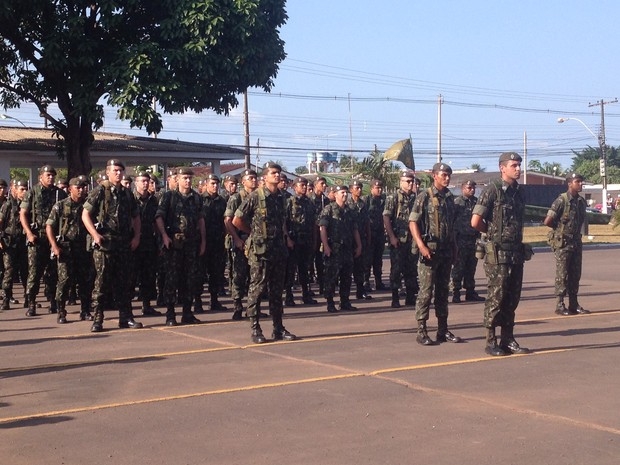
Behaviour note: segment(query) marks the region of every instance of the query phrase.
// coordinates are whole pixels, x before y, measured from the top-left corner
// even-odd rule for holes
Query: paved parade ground
[[[90,323],[78,321],[78,307],[70,307],[69,324],[60,326],[43,308],[36,318],[25,318],[22,306],[0,313],[0,463],[5,465],[186,464],[482,464],[519,465],[617,464],[620,456],[620,289],[618,285],[620,249],[599,247],[586,250],[579,302],[592,314],[566,317],[554,315],[554,256],[541,250],[525,267],[524,292],[517,313],[516,339],[533,354],[493,358],[483,352],[482,303],[450,304],[450,329],[466,342],[425,347],[416,344],[413,308],[390,309],[390,292],[374,293],[373,301],[353,301],[360,311],[327,314],[323,298],[318,305],[285,308],[285,325],[300,341],[251,345],[249,321],[232,322],[230,312],[200,315],[203,325],[166,327],[164,317],[140,317],[146,328],[139,330],[117,329],[117,314],[108,313],[102,333],[90,334]],[[478,267],[479,292],[486,295],[482,268]],[[435,337],[436,320],[431,317],[429,334]],[[261,323],[266,336],[270,336],[271,324]],[[222,300],[231,309],[229,298]]]

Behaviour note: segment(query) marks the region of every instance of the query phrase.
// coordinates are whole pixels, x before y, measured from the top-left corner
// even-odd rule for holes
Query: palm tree
[[[361,162],[357,162],[353,167],[352,173],[354,177],[370,181],[374,179],[378,179],[383,181],[386,189],[390,190],[398,187],[398,168],[394,163],[383,158],[383,153],[378,151],[373,151],[365,158]]]

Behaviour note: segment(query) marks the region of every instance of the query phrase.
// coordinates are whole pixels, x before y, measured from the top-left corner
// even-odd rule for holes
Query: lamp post
[[[0,119],[9,119],[14,120],[20,123],[22,126],[27,127],[22,121],[14,117],[4,114],[0,114]]]
[[[607,202],[607,187],[606,164],[606,158],[605,135],[603,131],[597,136],[581,119],[571,117],[565,118],[558,118],[557,123],[563,123],[566,121],[573,120],[578,122],[595,138],[596,138],[599,144],[600,156],[599,163],[600,161],[600,172],[602,183],[602,213],[606,214],[608,213]]]

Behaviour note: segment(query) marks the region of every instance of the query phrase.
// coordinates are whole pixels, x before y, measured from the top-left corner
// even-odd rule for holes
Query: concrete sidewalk
[[[285,326],[300,337],[300,341],[251,345],[249,322],[231,322],[231,312],[202,315],[204,325],[164,327],[164,317],[139,318],[146,326],[140,330],[116,329],[117,315],[108,314],[103,334],[90,334],[90,323],[77,321],[77,313],[69,314],[70,324],[57,326],[54,314],[27,318],[21,307],[0,313],[0,463],[13,465],[28,464],[378,464],[443,463],[482,464],[617,464],[620,453],[620,401],[617,395],[620,378],[619,288],[617,280],[620,249],[596,248],[586,250],[580,301],[593,314],[560,318],[554,314],[554,261],[552,253],[538,253],[526,264],[524,290],[515,333],[520,344],[535,350],[531,355],[492,358],[483,353],[482,303],[450,304],[451,331],[465,339],[465,343],[423,347],[415,343],[413,308],[389,309],[390,293],[374,293],[374,300],[354,303],[360,311],[327,314],[323,298],[318,305],[286,308]],[[480,293],[485,295],[482,267],[478,266]],[[263,322],[263,331],[270,336],[270,323]],[[436,320],[430,322],[433,339]]]

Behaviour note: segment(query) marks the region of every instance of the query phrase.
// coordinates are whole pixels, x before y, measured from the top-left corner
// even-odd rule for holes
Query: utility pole
[[[245,169],[251,169],[250,156],[250,143],[249,122],[248,99],[248,94],[247,89],[244,92],[244,124],[245,146]]]
[[[439,164],[442,160],[442,110],[443,98],[441,94],[439,94],[438,99],[438,106],[437,141],[437,161]]]
[[[600,153],[600,174],[602,182],[602,213],[608,214],[607,201],[607,187],[606,164],[607,160],[606,149],[605,131],[604,112],[604,106],[608,104],[617,103],[619,99],[615,98],[614,100],[608,101],[601,100],[594,103],[589,103],[589,107],[600,106],[601,108],[601,121],[598,138]]]
[[[524,131],[523,138],[523,143],[524,147],[523,152],[524,152],[523,163],[523,167],[524,179],[523,183],[527,185],[527,133],[528,132]]]

